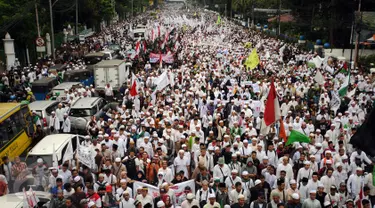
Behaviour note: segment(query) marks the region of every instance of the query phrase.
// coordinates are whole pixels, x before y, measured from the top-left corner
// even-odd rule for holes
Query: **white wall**
[[[326,56],[343,57],[345,57],[348,62],[350,59],[350,57],[351,49],[324,49],[325,55]],[[359,52],[359,56],[365,56],[373,54],[375,54],[375,50],[369,49],[360,49]],[[354,60],[354,56],[355,52],[353,48],[353,50],[353,58]]]

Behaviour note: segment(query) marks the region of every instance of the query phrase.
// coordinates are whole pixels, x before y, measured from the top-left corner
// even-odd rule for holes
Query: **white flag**
[[[354,88],[353,90],[347,93],[346,97],[351,98],[355,95],[356,91],[357,88]]]
[[[53,168],[54,166],[57,170],[58,168],[58,160],[55,149],[55,144],[53,144],[53,159],[52,157],[53,161],[53,164],[52,162]]]
[[[332,98],[330,102],[330,106],[331,110],[333,110],[336,115],[336,111],[340,108],[341,102],[340,98],[337,92],[331,91]]]
[[[324,85],[324,78],[320,71],[321,70],[317,70],[316,74],[314,78],[315,81],[320,85]]]
[[[334,69],[331,67],[327,65],[325,68],[325,70],[329,72],[330,74],[334,74]]]
[[[29,193],[28,192],[30,200],[29,201],[31,202],[30,206],[33,207],[37,206],[37,204],[39,201],[39,199],[36,195],[32,188],[30,186]]]
[[[174,81],[175,77],[173,72],[170,72],[169,77],[170,77],[169,81],[171,86],[173,87],[175,84],[175,79]]]
[[[74,154],[72,145],[72,141],[70,139],[70,143],[69,141],[67,148],[63,157],[63,159],[62,163],[63,163],[67,161],[69,161],[73,159],[73,154]]]
[[[167,76],[167,71],[163,72],[157,79],[156,85],[157,84],[156,90],[160,90],[164,89],[169,83],[170,85],[168,75]]]
[[[271,130],[270,126],[267,126],[264,120],[264,117],[261,121],[260,134],[265,135],[267,135],[270,131]]]

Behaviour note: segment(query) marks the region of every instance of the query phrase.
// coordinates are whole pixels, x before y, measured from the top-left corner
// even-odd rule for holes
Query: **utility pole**
[[[254,9],[255,7],[254,0],[252,0],[252,19],[251,28],[254,28],[255,21],[254,18],[255,18]]]
[[[76,12],[75,27],[75,33],[78,37],[78,17],[79,19],[78,14],[78,10],[79,12],[78,7],[78,0],[76,0]]]
[[[52,4],[51,0],[49,0],[50,14],[50,18],[51,34],[51,42],[52,46],[51,48],[53,59],[54,61],[56,57],[55,54],[55,48],[54,33],[53,19]]]
[[[36,20],[37,32],[39,38],[40,36],[40,30],[39,21],[38,12],[37,3],[35,0],[35,6]]]
[[[225,17],[227,17],[227,4],[225,4]]]
[[[278,16],[278,35],[282,34],[281,33],[281,0],[279,0]]]
[[[361,27],[357,22],[356,24],[356,34],[357,32],[355,46],[354,65],[354,69],[356,69],[358,63],[356,62],[358,62],[359,44],[361,30],[360,26]],[[358,11],[358,15],[361,15],[360,19],[360,23],[362,22],[361,5],[361,0],[359,0]]]

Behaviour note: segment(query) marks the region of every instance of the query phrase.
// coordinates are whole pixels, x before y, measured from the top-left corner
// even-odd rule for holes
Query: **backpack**
[[[127,170],[136,170],[136,165],[135,161],[136,157],[135,156],[132,160],[130,157],[126,163],[126,166]]]
[[[102,181],[105,183],[101,183],[97,182],[96,183],[99,187],[98,186],[98,190],[103,189],[105,189],[107,184],[107,182],[106,181]]]
[[[210,193],[207,194],[207,198],[204,200],[203,201],[201,197],[202,195],[202,190],[200,190],[200,192],[199,196],[201,201],[199,202],[200,206],[200,207],[204,207],[207,203],[208,195],[213,193],[212,187],[211,189],[210,187],[208,191]]]

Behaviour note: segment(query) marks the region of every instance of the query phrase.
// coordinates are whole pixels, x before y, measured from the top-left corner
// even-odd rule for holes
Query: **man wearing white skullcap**
[[[305,177],[309,180],[311,179],[313,171],[310,168],[310,161],[304,161],[304,167],[303,167],[298,170],[297,177],[297,184],[299,184],[300,180]]]
[[[119,208],[131,208],[135,207],[134,204],[135,200],[131,197],[131,192],[130,192],[127,190],[122,193],[122,197],[118,200],[119,202]]]
[[[357,167],[355,173],[353,170],[353,172],[350,176],[347,182],[347,188],[348,192],[352,197],[353,198],[357,196],[360,193],[361,185],[364,181],[363,170],[361,167]]]
[[[303,208],[321,208],[321,204],[320,203],[316,198],[316,190],[310,190],[309,193],[309,198],[308,198],[303,202],[302,207]]]

